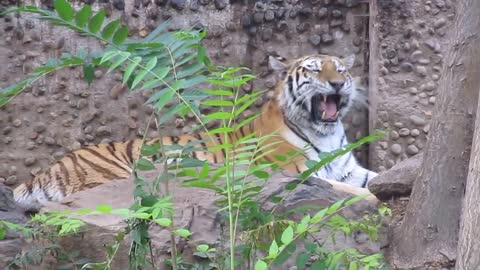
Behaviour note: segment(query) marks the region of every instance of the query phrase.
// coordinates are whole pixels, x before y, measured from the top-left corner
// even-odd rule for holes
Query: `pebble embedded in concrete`
[[[390,149],[393,154],[398,155],[402,153],[402,148],[400,144],[394,144],[390,146]]]

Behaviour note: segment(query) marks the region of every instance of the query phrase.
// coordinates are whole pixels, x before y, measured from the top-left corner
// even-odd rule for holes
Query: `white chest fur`
[[[290,143],[295,146],[304,150],[310,160],[319,161],[320,159],[319,155],[322,153],[329,153],[342,148],[348,144],[343,126],[339,121],[334,131],[334,132],[328,135],[320,135],[311,130],[302,130],[304,138],[301,137],[291,130],[289,129],[284,130],[281,135]],[[316,177],[327,180],[332,180],[350,182],[354,180],[352,184],[361,185],[363,181],[362,176],[358,179],[351,179],[351,175],[360,167],[351,152],[333,159],[333,161],[323,167],[316,173]]]

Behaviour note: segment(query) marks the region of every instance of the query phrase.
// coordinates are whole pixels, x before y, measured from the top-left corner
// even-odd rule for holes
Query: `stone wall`
[[[121,17],[123,22],[129,26],[131,37],[143,37],[166,19],[172,19],[171,30],[189,26],[204,27],[208,29],[208,36],[205,43],[213,60],[218,64],[250,67],[258,77],[256,81],[242,90],[271,89],[275,84],[275,78],[267,68],[268,54],[277,54],[289,58],[297,57],[312,53],[323,53],[345,56],[355,52],[357,59],[353,74],[365,78],[368,68],[365,60],[368,50],[367,38],[368,24],[368,5],[363,1],[345,0],[285,1],[169,0],[84,0],[83,3],[105,8],[110,18]],[[89,87],[81,78],[81,70],[72,69],[59,72],[39,81],[0,110],[0,180],[12,185],[31,177],[67,152],[89,144],[110,141],[118,141],[144,134],[147,117],[153,109],[143,102],[147,99],[139,93],[130,93],[120,86],[121,74],[105,75],[101,69],[95,73],[96,81]],[[22,78],[35,67],[45,63],[49,58],[57,57],[64,51],[74,52],[82,48],[94,49],[101,47],[96,41],[87,39],[73,32],[42,23],[26,14],[5,16],[0,21],[0,87],[6,86]],[[346,120],[350,139],[358,139],[367,133],[367,111],[357,107]],[[174,121],[165,126],[161,133],[173,135],[188,132],[192,118]],[[33,3],[51,8],[52,1],[44,0]],[[255,110],[268,98],[268,94],[256,104]],[[15,4],[10,1],[0,1],[3,7]],[[357,154],[365,161],[366,155],[364,151]],[[153,130],[148,130],[150,136],[159,135]],[[78,7],[81,2],[74,2]]]
[[[452,41],[448,39],[448,30],[453,19],[454,9],[450,0],[394,0],[388,1],[378,0],[372,2],[370,13],[371,17],[370,37],[371,47],[369,80],[370,84],[370,127],[384,130],[388,132],[386,139],[375,144],[370,149],[370,165],[382,171],[388,169],[398,162],[421,152],[424,147],[430,128],[429,124],[435,104],[438,84],[441,75],[443,63],[443,55],[447,47],[451,45]]]

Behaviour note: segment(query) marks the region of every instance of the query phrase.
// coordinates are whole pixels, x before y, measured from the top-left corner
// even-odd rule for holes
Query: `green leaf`
[[[311,265],[310,269],[321,270],[326,270],[327,268],[327,266],[325,260],[319,259],[321,260],[318,260],[314,263]]]
[[[209,246],[204,244],[200,244],[202,245],[198,245],[196,248],[197,251],[202,252],[208,252],[209,250]]]
[[[275,240],[273,240],[269,248],[269,253],[268,257],[270,258],[274,258],[278,255],[279,251],[279,249],[278,245]]]
[[[337,211],[343,204],[345,200],[346,199],[341,199],[343,200],[340,200],[335,203],[328,208],[327,213],[328,215],[333,213]]]
[[[334,255],[329,264],[330,267],[333,267],[334,270],[339,264],[340,259],[344,256],[344,253],[342,252],[338,252],[338,253]]]
[[[153,163],[146,159],[142,158],[139,158],[136,164],[137,165],[137,169],[143,171],[147,171],[155,169],[155,167]]]
[[[358,264],[356,261],[352,261],[349,266],[348,270],[357,270],[359,269]]]
[[[130,55],[130,53],[126,52],[120,52],[118,56],[116,58],[115,62],[112,63],[107,72],[110,72],[115,69],[126,61]]]
[[[77,26],[81,28],[85,27],[91,14],[91,7],[87,5],[84,5],[80,11],[76,13],[75,18],[75,22]]]
[[[255,114],[243,120],[238,124],[235,127],[237,131],[239,129],[243,126],[249,123],[259,116],[259,114]]]
[[[267,270],[268,268],[268,267],[267,263],[261,260],[258,260],[255,265],[255,270]]]
[[[206,77],[202,75],[197,75],[193,77],[189,77],[188,79],[183,79],[176,82],[182,82],[181,87],[178,88],[189,88],[206,81]]]
[[[128,28],[125,26],[122,27],[116,31],[113,37],[112,42],[117,46],[121,44],[125,41],[128,36]]]
[[[290,191],[295,189],[298,185],[298,184],[297,180],[295,180],[290,182],[285,186],[286,191],[287,190]]]
[[[122,54],[122,52],[121,51],[113,50],[111,51],[109,51],[105,52],[101,58],[99,65],[100,63],[100,65],[110,60],[120,54]]]
[[[126,69],[124,73],[122,84],[125,84],[129,79],[131,75],[139,63],[141,62],[142,58],[137,56],[138,57],[134,57],[131,62]]]
[[[387,206],[383,204],[379,207],[378,212],[381,216],[392,216],[392,210]]]
[[[210,170],[209,164],[206,162],[205,162],[202,167],[202,169],[199,174],[198,178],[200,179],[198,180],[203,180],[207,177]]]
[[[135,213],[132,215],[136,218],[141,219],[149,219],[151,216],[151,214],[147,213]]]
[[[88,24],[88,28],[90,32],[95,33],[97,33],[100,29],[103,23],[105,16],[105,11],[102,9],[96,14],[92,17]]]
[[[167,218],[158,218],[153,221],[163,227],[168,227],[172,224],[172,220]]]
[[[188,89],[184,91],[183,90],[182,96],[184,99],[189,100],[202,100],[209,96],[202,91],[194,89]]]
[[[296,260],[296,264],[297,270],[301,270],[305,269],[305,266],[308,261],[310,258],[311,254],[309,253],[304,252],[297,255]]]
[[[130,212],[130,210],[125,208],[120,208],[118,209],[114,209],[110,212],[113,214],[116,214],[126,216],[126,217],[129,216]]]
[[[149,72],[149,70],[144,70],[146,69],[140,71],[140,72],[136,74],[135,78],[132,83],[131,85],[131,89],[134,89],[142,80]]]
[[[157,36],[165,30],[167,29],[168,25],[170,25],[171,21],[172,20],[168,19],[157,26],[157,28],[152,31],[148,36],[144,38],[144,40],[150,42],[154,41]]]
[[[88,84],[89,85],[93,82],[94,76],[94,66],[91,64],[85,64],[84,66],[83,64],[83,68],[84,78],[85,80]]]
[[[5,237],[6,233],[6,229],[4,227],[0,227],[0,240],[3,240]]]
[[[198,62],[186,67],[181,65],[181,69],[177,72],[177,78],[184,78],[188,76],[190,76],[197,73],[202,70],[205,66],[204,63],[200,62]]]
[[[160,145],[157,143],[153,144],[146,144],[142,145],[141,151],[141,155],[144,156],[152,156],[158,153],[160,148]]]
[[[287,244],[291,242],[293,239],[294,232],[292,227],[290,226],[283,231],[283,232],[281,236],[281,241],[283,244]]]
[[[296,231],[299,234],[304,233],[306,230],[311,219],[310,215],[308,213],[301,221],[297,226]]]
[[[217,106],[215,107],[224,106],[234,106],[234,103],[232,101],[226,100],[208,100],[201,102],[202,105],[211,106]]]
[[[312,253],[316,250],[317,245],[314,243],[309,241],[305,241],[304,244],[305,249],[309,252]]]
[[[211,119],[220,120],[231,119],[233,116],[233,114],[228,112],[215,112],[206,116],[205,118],[209,120]]]
[[[149,81],[145,82],[141,89],[149,89],[157,87],[165,84],[166,82],[164,79],[167,74],[169,73],[170,69],[170,67],[166,66],[165,67],[161,67],[156,69],[152,71],[155,75],[154,74],[154,79]],[[149,100],[154,100],[155,93]]]
[[[234,92],[229,90],[205,90],[204,92],[207,94],[211,95],[228,96],[234,96]]]
[[[354,197],[350,199],[345,202],[345,206],[349,206],[353,204],[362,200],[368,196],[369,195],[357,195],[359,196],[354,196]]]
[[[69,3],[65,0],[55,0],[54,5],[55,9],[61,18],[67,21],[71,21],[72,20],[74,16],[74,12],[73,9]]]
[[[110,213],[112,210],[112,206],[108,205],[100,205],[96,207],[96,211],[103,213]]]
[[[222,134],[227,132],[231,132],[235,130],[231,127],[221,127],[219,128],[215,128],[208,131],[207,134],[211,134],[209,135],[216,134]]]
[[[164,107],[168,102],[172,101],[173,98],[175,94],[173,91],[168,90],[164,90],[162,93],[162,95],[160,95],[156,101],[155,107],[158,109],[160,109]]]
[[[158,124],[162,124],[169,120],[174,115],[177,113],[179,113],[184,110],[188,110],[187,105],[184,104],[186,103],[181,103],[177,104],[173,107],[168,109],[160,118],[158,122],[160,123]]]
[[[192,233],[189,230],[185,229],[179,229],[175,230],[175,233],[180,236],[180,237],[185,238],[189,237]]]
[[[314,215],[310,221],[313,224],[315,224],[321,221],[324,217],[325,216],[328,209],[329,208],[325,208],[319,211]]]
[[[107,40],[111,38],[116,30],[120,24],[120,19],[116,19],[107,24],[104,28],[102,32],[102,37]]]
[[[266,172],[264,171],[260,171],[261,170],[257,171],[254,171],[253,174],[257,177],[263,179],[268,179],[270,175]]]
[[[132,83],[131,87],[132,89],[136,87],[146,75],[150,73],[157,63],[157,59],[158,58],[155,57],[151,58],[144,68],[136,75],[134,80]]]
[[[282,197],[277,196],[273,196],[269,198],[271,202],[276,203],[278,203],[282,201]]]
[[[76,212],[76,214],[83,215],[90,213],[92,211],[88,208],[83,208],[79,210]]]
[[[154,57],[152,58],[147,62],[146,67],[147,70],[151,70],[156,66],[157,62],[157,57]]]

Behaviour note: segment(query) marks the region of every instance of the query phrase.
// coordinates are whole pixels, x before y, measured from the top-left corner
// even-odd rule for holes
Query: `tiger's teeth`
[[[326,103],[327,101],[327,95],[323,95],[324,102]]]
[[[335,114],[334,118],[336,118],[334,119],[338,118],[339,114],[338,110]]]
[[[322,119],[326,119],[326,113],[325,110],[322,114]]]

